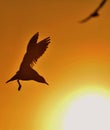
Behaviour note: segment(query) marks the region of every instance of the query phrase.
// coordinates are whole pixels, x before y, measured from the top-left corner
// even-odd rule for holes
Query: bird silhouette
[[[99,12],[98,12],[103,6],[107,0],[102,0],[102,2],[100,4],[93,13],[92,13],[87,17],[84,19],[79,22],[82,23],[83,23],[94,17],[95,17],[99,16]]]
[[[39,34],[38,31],[30,40],[27,46],[27,50],[22,61],[19,69],[13,77],[6,82],[7,83],[14,80],[17,80],[19,87],[18,85],[18,90],[22,89],[21,88],[21,85],[19,80],[33,80],[39,82],[44,83],[48,85],[48,84],[44,78],[40,75],[32,68],[33,66],[37,61],[39,57],[41,57],[46,50],[48,46],[48,45],[50,42],[50,37],[48,37],[44,39],[37,43]]]

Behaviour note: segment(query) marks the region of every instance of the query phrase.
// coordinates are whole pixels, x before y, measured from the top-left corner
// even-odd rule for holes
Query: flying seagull
[[[100,4],[93,13],[92,13],[87,17],[84,19],[79,22],[82,23],[83,23],[94,17],[99,16],[99,13],[98,12],[103,6],[107,0],[102,0],[102,2]]]
[[[13,77],[6,82],[7,83],[14,80],[17,80],[19,86],[18,89],[19,90],[21,89],[21,85],[19,80],[33,80],[39,82],[44,83],[48,85],[48,84],[44,78],[40,75],[32,68],[33,66],[37,61],[39,57],[41,57],[46,50],[48,46],[48,45],[50,42],[50,37],[48,37],[44,39],[39,42],[37,42],[38,40],[39,33],[37,32],[30,40],[27,46],[27,50],[22,61],[19,69]]]

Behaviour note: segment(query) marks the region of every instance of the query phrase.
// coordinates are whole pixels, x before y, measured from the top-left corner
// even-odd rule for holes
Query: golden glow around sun
[[[48,117],[49,121],[48,119],[49,122],[46,121],[46,123],[48,130],[88,130],[110,130],[110,122],[109,124],[110,118],[110,96],[109,98],[110,93],[107,89],[103,87],[99,87],[95,86],[95,87],[81,87],[76,90],[68,95],[61,101],[57,104],[60,104],[53,109],[52,112],[53,113],[51,117]]]
[[[110,99],[108,97],[107,93],[105,93],[105,89],[102,89],[96,88],[94,92],[93,89],[91,91],[86,89],[86,91],[83,91],[79,93],[77,93],[78,95],[75,100],[71,101],[68,105],[66,110],[65,113],[62,125],[63,127],[63,129],[61,130],[106,130],[110,130],[110,122],[109,124],[110,118]],[[96,90],[100,90],[101,91],[96,91]]]

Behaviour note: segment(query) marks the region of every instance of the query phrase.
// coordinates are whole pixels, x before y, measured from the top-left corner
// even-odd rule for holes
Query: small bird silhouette
[[[99,11],[103,6],[107,0],[103,0],[94,12],[89,15],[89,16],[79,22],[82,23],[83,23],[94,17],[95,17],[99,16],[98,10]]]
[[[48,85],[48,84],[44,78],[40,75],[33,69],[32,68],[34,64],[35,63],[36,63],[39,57],[41,57],[46,50],[48,46],[48,45],[50,42],[50,37],[48,37],[44,39],[37,43],[39,34],[38,31],[30,40],[27,47],[27,52],[26,52],[22,61],[19,69],[13,77],[6,82],[7,83],[14,80],[17,80],[19,86],[18,89],[19,90],[21,89],[21,85],[19,80],[33,80],[39,82],[44,83]]]

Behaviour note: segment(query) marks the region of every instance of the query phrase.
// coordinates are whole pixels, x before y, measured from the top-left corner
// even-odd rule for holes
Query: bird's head
[[[48,85],[49,85],[46,81],[42,76],[40,76],[36,78],[35,81],[47,84]]]
[[[41,75],[41,82],[46,84],[49,85],[43,77]]]

